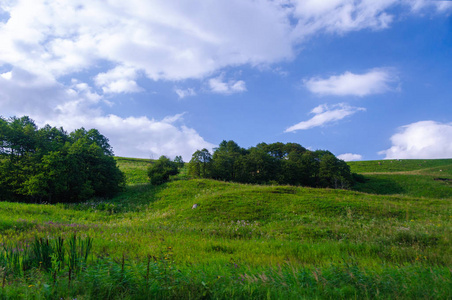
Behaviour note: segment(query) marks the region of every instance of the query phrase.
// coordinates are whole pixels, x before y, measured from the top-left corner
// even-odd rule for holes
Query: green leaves
[[[125,183],[124,175],[116,165],[111,147],[108,143],[108,139],[102,135],[95,129],[87,131],[82,128],[75,131],[69,135],[62,129],[53,128],[47,125],[40,129],[27,117],[6,119],[0,119],[0,152],[4,159],[0,158],[0,191],[11,196],[24,200],[36,202],[64,202],[83,201],[94,196],[103,197],[111,197],[120,190]]]
[[[148,171],[148,175],[152,185],[159,185],[169,181],[169,177],[173,175],[177,175],[179,171],[178,168],[178,163],[170,160],[170,159],[162,155],[154,164],[149,167]]]
[[[248,149],[241,148],[233,141],[223,141],[211,156],[207,149],[195,151],[189,164],[189,175],[195,178],[211,178],[220,180],[240,182],[244,183],[263,184],[274,183],[318,187],[341,188],[348,188],[353,181],[350,169],[345,162],[336,158],[331,152],[321,150],[311,151],[295,143],[276,143],[270,144],[262,143]]]

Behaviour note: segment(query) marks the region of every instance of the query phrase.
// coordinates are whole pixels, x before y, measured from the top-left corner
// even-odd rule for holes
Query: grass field
[[[350,190],[317,189],[287,186],[257,186],[207,180],[187,180],[184,173],[174,181],[157,187],[147,184],[146,171],[149,160],[116,158],[120,168],[126,173],[128,185],[125,191],[112,200],[96,199],[78,204],[43,205],[0,202],[0,242],[3,248],[0,252],[0,299],[294,299],[452,299],[452,184],[452,160],[350,162],[353,171],[362,174],[365,180]],[[199,208],[191,209],[196,202]]]
[[[353,190],[374,194],[387,195],[393,195],[397,194],[421,198],[444,199],[451,198],[452,180],[452,159],[439,159],[437,160],[393,160],[358,162],[350,162],[349,164],[353,172],[363,174],[366,180],[364,183],[358,183]]]

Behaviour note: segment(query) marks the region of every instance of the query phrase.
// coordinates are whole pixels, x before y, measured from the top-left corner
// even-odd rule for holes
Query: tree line
[[[47,125],[39,129],[33,120],[26,116],[20,118],[14,117],[7,119],[0,117],[0,200],[9,200],[14,199],[25,201],[54,203],[59,202],[73,202],[86,200],[93,197],[110,197],[117,193],[125,184],[124,174],[120,171],[113,156],[113,151],[108,139],[95,129],[87,130],[80,128],[68,134],[63,128],[58,128]]]
[[[197,178],[210,178],[219,180],[258,184],[266,184],[270,183],[296,185],[326,188],[348,188],[353,182],[353,176],[348,165],[344,161],[337,158],[329,151],[321,150],[311,151],[296,143],[274,143],[270,144],[262,143],[248,149],[241,148],[233,141],[222,141],[212,154],[206,149],[198,150],[193,154],[188,166],[188,175]]]
[[[84,201],[93,197],[112,197],[125,186],[125,176],[119,169],[113,156],[113,151],[108,139],[95,129],[87,130],[80,128],[68,134],[63,128],[52,127],[48,125],[39,128],[31,118],[25,116],[20,118],[14,117],[7,119],[0,117],[0,200],[14,200],[51,203]],[[248,149],[241,148],[233,141],[222,141],[212,154],[206,149],[199,150],[194,153],[188,165],[188,175],[193,178],[209,178],[219,180],[258,184],[283,184],[331,188],[348,188],[353,182],[353,176],[348,165],[328,151],[321,150],[311,151],[295,143],[276,143],[270,144],[262,143]],[[161,184],[169,180],[171,176],[177,175],[184,165],[183,158],[179,156],[172,160],[162,155],[147,171],[152,184]]]

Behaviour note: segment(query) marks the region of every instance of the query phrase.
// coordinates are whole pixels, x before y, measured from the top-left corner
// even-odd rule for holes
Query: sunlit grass
[[[358,161],[348,162],[348,164],[351,168],[351,171],[357,173],[370,173],[393,172],[409,172],[421,170],[426,169],[436,168],[444,166],[449,166],[449,169],[452,164],[452,159],[405,159],[399,160],[395,159],[391,160],[387,160],[365,161]]]
[[[38,237],[55,239],[59,237],[69,239],[75,231],[80,236],[93,238],[92,256],[86,268],[69,284],[68,270],[54,275],[38,269],[32,276],[18,277],[0,270],[0,281],[5,280],[4,287],[0,291],[0,298],[126,298],[256,298],[427,298],[446,299],[452,296],[451,268],[452,264],[452,209],[450,198],[440,196],[442,189],[434,186],[445,182],[432,182],[430,178],[446,168],[429,167],[426,175],[386,175],[387,179],[413,186],[403,193],[391,191],[384,195],[374,195],[352,191],[282,186],[267,186],[247,185],[209,180],[176,180],[157,187],[147,184],[145,173],[149,160],[117,160],[129,179],[129,185],[124,192],[111,200],[95,199],[79,204],[44,205],[0,202],[0,244],[30,244]],[[434,191],[424,197],[417,196],[424,189]],[[374,188],[371,176],[367,188]],[[411,182],[412,176],[419,176],[419,180]],[[199,207],[191,209],[195,202]]]

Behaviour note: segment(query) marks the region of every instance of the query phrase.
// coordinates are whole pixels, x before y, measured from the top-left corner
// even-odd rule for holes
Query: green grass
[[[360,162],[351,162],[349,163],[353,172],[358,172],[364,176],[365,181],[355,185],[353,189],[357,191],[374,194],[385,195],[403,195],[412,197],[416,197],[438,199],[452,199],[452,159],[439,159],[437,160],[391,160]]]
[[[152,164],[152,159],[123,158],[125,157],[115,157],[116,160],[119,167],[123,172],[127,174],[126,179],[127,184],[131,185],[136,184],[142,184],[150,182],[147,175],[147,168]]]
[[[373,162],[358,162],[368,180],[355,188],[367,192],[282,186],[247,185],[209,180],[187,180],[184,173],[178,179],[158,187],[148,185],[145,174],[149,161],[119,158],[118,163],[127,176],[129,184],[125,191],[112,200],[96,199],[78,204],[42,205],[0,202],[0,243],[18,251],[39,238],[69,240],[75,231],[82,238],[93,238],[93,248],[86,264],[70,280],[68,265],[55,272],[55,265],[48,271],[36,267],[20,275],[0,266],[0,299],[102,299],[269,299],[348,299],[352,298],[403,299],[446,299],[452,297],[452,211],[450,187],[447,180],[435,180],[431,178],[450,178],[451,160],[430,161],[424,168],[416,168],[414,163],[408,161],[395,172],[409,172],[389,174],[387,169],[376,175]],[[197,209],[191,209],[194,203],[199,205]]]
[[[452,159],[430,159],[425,160],[413,159],[405,159],[403,160],[388,160],[366,161],[358,161],[348,162],[348,164],[351,168],[351,171],[357,173],[370,173],[393,172],[409,172],[422,170],[435,169],[441,169],[442,166],[449,166],[449,169],[452,164]]]

